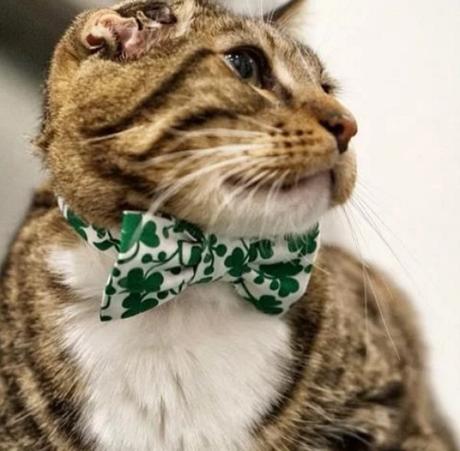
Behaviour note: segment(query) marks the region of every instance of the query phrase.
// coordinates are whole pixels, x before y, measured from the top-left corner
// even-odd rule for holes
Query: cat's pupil
[[[246,53],[232,53],[225,56],[230,65],[235,69],[242,79],[249,79],[253,77],[255,69],[254,70],[255,63],[251,56]]]

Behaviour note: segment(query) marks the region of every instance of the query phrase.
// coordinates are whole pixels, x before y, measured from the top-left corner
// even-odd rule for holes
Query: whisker
[[[242,115],[238,115],[238,118],[242,120],[246,120],[248,123],[252,123],[268,130],[278,132],[282,131],[280,128],[269,125],[264,123],[265,122],[260,121],[248,116]]]
[[[164,191],[152,204],[149,210],[151,214],[157,211],[162,204],[176,193],[185,186],[189,184],[199,177],[205,175],[223,167],[230,165],[247,161],[251,158],[243,155],[238,157],[232,158],[227,160],[218,162],[209,166],[202,168],[187,175],[180,179],[171,186]]]
[[[209,198],[211,194],[215,193],[216,189],[221,188],[227,178],[238,172],[242,170],[240,166],[236,168],[230,168],[230,170],[223,170],[221,174],[216,174],[213,176],[217,176],[217,179],[213,179],[208,182],[204,187],[200,187],[199,191],[196,195],[200,197],[201,199],[205,198]],[[189,203],[183,211],[183,215],[189,212],[194,208],[194,203]],[[246,171],[246,166],[242,169]],[[197,187],[194,188],[197,189]]]
[[[328,276],[330,276],[333,274],[325,268],[321,266],[320,266],[316,261],[312,263],[312,266],[316,269],[317,269]]]
[[[138,130],[139,129],[145,129],[147,125],[144,124],[140,125],[136,125],[124,130],[123,130],[113,133],[101,136],[99,136],[88,138],[83,140],[84,143],[92,143],[104,141],[108,140],[128,134]]]
[[[411,281],[414,287],[419,293],[423,297],[424,293],[420,291],[416,281],[415,281],[410,272],[405,266],[399,258],[396,253],[380,231],[370,215],[366,212],[364,208],[358,204],[351,202],[350,205],[356,209],[361,215],[368,225],[377,235],[388,249],[410,281]],[[390,288],[385,280],[381,278],[381,281],[385,287],[386,290],[390,296],[394,296]],[[401,242],[402,246],[405,245]]]
[[[245,214],[246,220],[245,225],[247,225],[250,221],[251,216],[253,212],[253,205],[252,201],[254,197],[263,185],[267,185],[270,180],[276,177],[277,173],[272,170],[266,170],[266,175],[251,189],[246,197],[244,202],[243,207]]]
[[[247,182],[239,186],[235,189],[225,196],[226,197],[219,207],[213,215],[210,222],[211,226],[215,224],[224,210],[234,199],[236,197],[250,186],[255,183],[262,179],[267,175],[269,171],[265,170],[265,171],[260,172],[249,178]],[[260,162],[258,165],[252,168],[253,171],[257,171],[260,167]],[[237,173],[241,172],[241,168],[238,168],[238,171],[234,171]]]
[[[282,184],[288,172],[288,171],[283,172],[283,177],[279,177],[280,170],[273,171],[277,178],[272,184],[265,199],[264,208],[263,218],[263,222],[261,228],[259,232],[259,238],[263,238],[267,224],[267,219],[269,215],[268,211],[273,198],[278,194],[279,188]]]
[[[199,196],[208,196],[210,192],[215,192],[217,188],[221,188],[222,186],[228,178],[236,174],[241,174],[243,171],[244,175],[240,178],[247,181],[244,186],[254,183],[254,179],[258,180],[261,176],[259,173],[260,169],[263,165],[263,157],[258,157],[256,161],[250,161],[242,167],[241,165],[233,169],[224,171],[214,183],[209,183],[205,194],[201,187]],[[225,208],[238,193],[244,188],[240,186],[234,190],[227,194],[227,199],[219,204],[219,206],[216,210],[210,223],[211,226],[215,224],[219,216],[221,215]],[[230,190],[225,188],[224,195]],[[188,208],[194,208],[191,204]]]
[[[188,149],[157,156],[143,162],[135,162],[142,166],[152,166],[184,157],[188,157],[186,163],[190,162],[190,158],[195,159],[214,154],[226,153],[231,154],[241,153],[242,155],[245,151],[252,150],[259,150],[267,146],[261,143],[262,144],[228,144],[202,149]]]
[[[181,136],[190,137],[202,136],[221,137],[263,137],[268,135],[263,132],[258,131],[246,130],[228,129],[224,128],[209,128],[207,129],[202,129],[196,130],[186,131],[171,129],[170,132]]]
[[[369,332],[368,315],[368,295],[366,279],[365,272],[367,269],[365,261],[360,247],[358,241],[356,234],[350,219],[344,206],[341,209],[345,217],[350,230],[355,247],[358,253],[361,265],[362,278],[363,282],[364,294],[364,306],[365,328],[365,339],[367,345],[368,343]]]
[[[311,64],[310,64],[307,62],[303,53],[299,48],[298,51],[300,58],[303,64],[306,71],[311,79],[314,79],[314,74],[312,71]]]
[[[368,186],[365,184],[358,178],[356,184],[357,184],[356,188],[354,192],[355,196],[357,194],[361,196],[367,196],[367,198],[373,203],[375,204],[379,202],[377,202],[377,198],[374,193],[370,190]]]
[[[399,360],[401,359],[398,349],[394,340],[392,336],[383,311],[380,301],[380,299],[377,295],[374,284],[368,270],[367,266],[364,262],[363,253],[362,255],[361,249],[358,243],[357,237],[351,223],[351,220],[344,206],[342,210],[345,215],[355,242],[356,247],[361,259],[364,280],[365,298],[365,305],[366,313],[365,311],[366,337],[366,342],[368,339],[368,329],[367,320],[368,314],[366,286],[366,282],[368,283],[370,288],[382,321],[383,326],[396,355]],[[356,230],[359,230],[358,226]],[[352,214],[350,210],[350,215]]]
[[[273,197],[276,198],[279,194],[283,186],[284,182],[289,174],[290,172],[289,170],[285,170],[281,175],[279,179],[276,183],[276,189],[274,194]],[[279,230],[279,226],[280,222],[286,221],[284,216],[278,216],[276,220],[275,226],[274,228],[275,230]]]
[[[415,286],[417,285],[410,272],[395,251],[387,239],[379,229],[374,219],[380,223],[399,243],[405,249],[410,256],[412,254],[406,249],[404,244],[400,238],[391,230],[371,207],[363,199],[359,199],[355,194],[355,198],[350,200],[350,204],[358,211],[369,226],[380,239],[385,246],[398,263],[408,278],[413,282]]]

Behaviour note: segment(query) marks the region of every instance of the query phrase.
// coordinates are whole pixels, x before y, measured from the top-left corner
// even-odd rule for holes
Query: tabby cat
[[[76,224],[90,224],[116,238],[123,211],[158,211],[226,239],[296,235],[312,228],[327,210],[347,201],[352,192],[356,174],[353,154],[348,145],[357,130],[354,118],[334,97],[335,87],[315,53],[289,34],[289,18],[298,6],[297,0],[262,18],[241,17],[205,0],[178,0],[168,4],[146,0],[125,2],[112,9],[90,11],[79,16],[56,48],[47,85],[43,124],[37,143],[51,180],[37,192],[28,215],[15,240],[3,268],[0,290],[0,450],[218,451],[321,450],[455,450],[455,446],[435,406],[425,380],[423,352],[414,323],[414,315],[401,292],[382,274],[371,268],[364,278],[362,263],[341,249],[321,245],[307,290],[285,315],[270,315],[257,310],[224,281],[188,286],[174,300],[130,318],[104,322],[99,320],[100,299],[117,254],[113,248],[105,251],[89,246],[74,229]],[[63,200],[73,213],[73,229],[58,208],[55,195]]]

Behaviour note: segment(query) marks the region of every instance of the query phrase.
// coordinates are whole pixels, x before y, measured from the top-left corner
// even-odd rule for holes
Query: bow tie
[[[192,224],[169,216],[127,211],[123,213],[120,237],[116,239],[110,231],[93,226],[74,214],[60,198],[59,206],[65,218],[78,234],[93,247],[101,251],[115,250],[118,255],[104,290],[100,316],[102,321],[128,318],[157,307],[176,297],[190,285],[224,281],[232,284],[240,296],[260,311],[272,315],[281,315],[303,296],[307,289],[318,247],[319,224],[303,235],[277,237],[262,239],[230,239],[204,232]]]

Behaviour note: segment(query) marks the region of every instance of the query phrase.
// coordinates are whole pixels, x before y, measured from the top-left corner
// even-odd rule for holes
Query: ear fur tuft
[[[280,26],[286,29],[291,29],[295,24],[296,20],[301,16],[305,6],[307,0],[289,0],[288,2],[280,6],[267,14],[264,15],[264,19],[268,22],[272,24]]]

